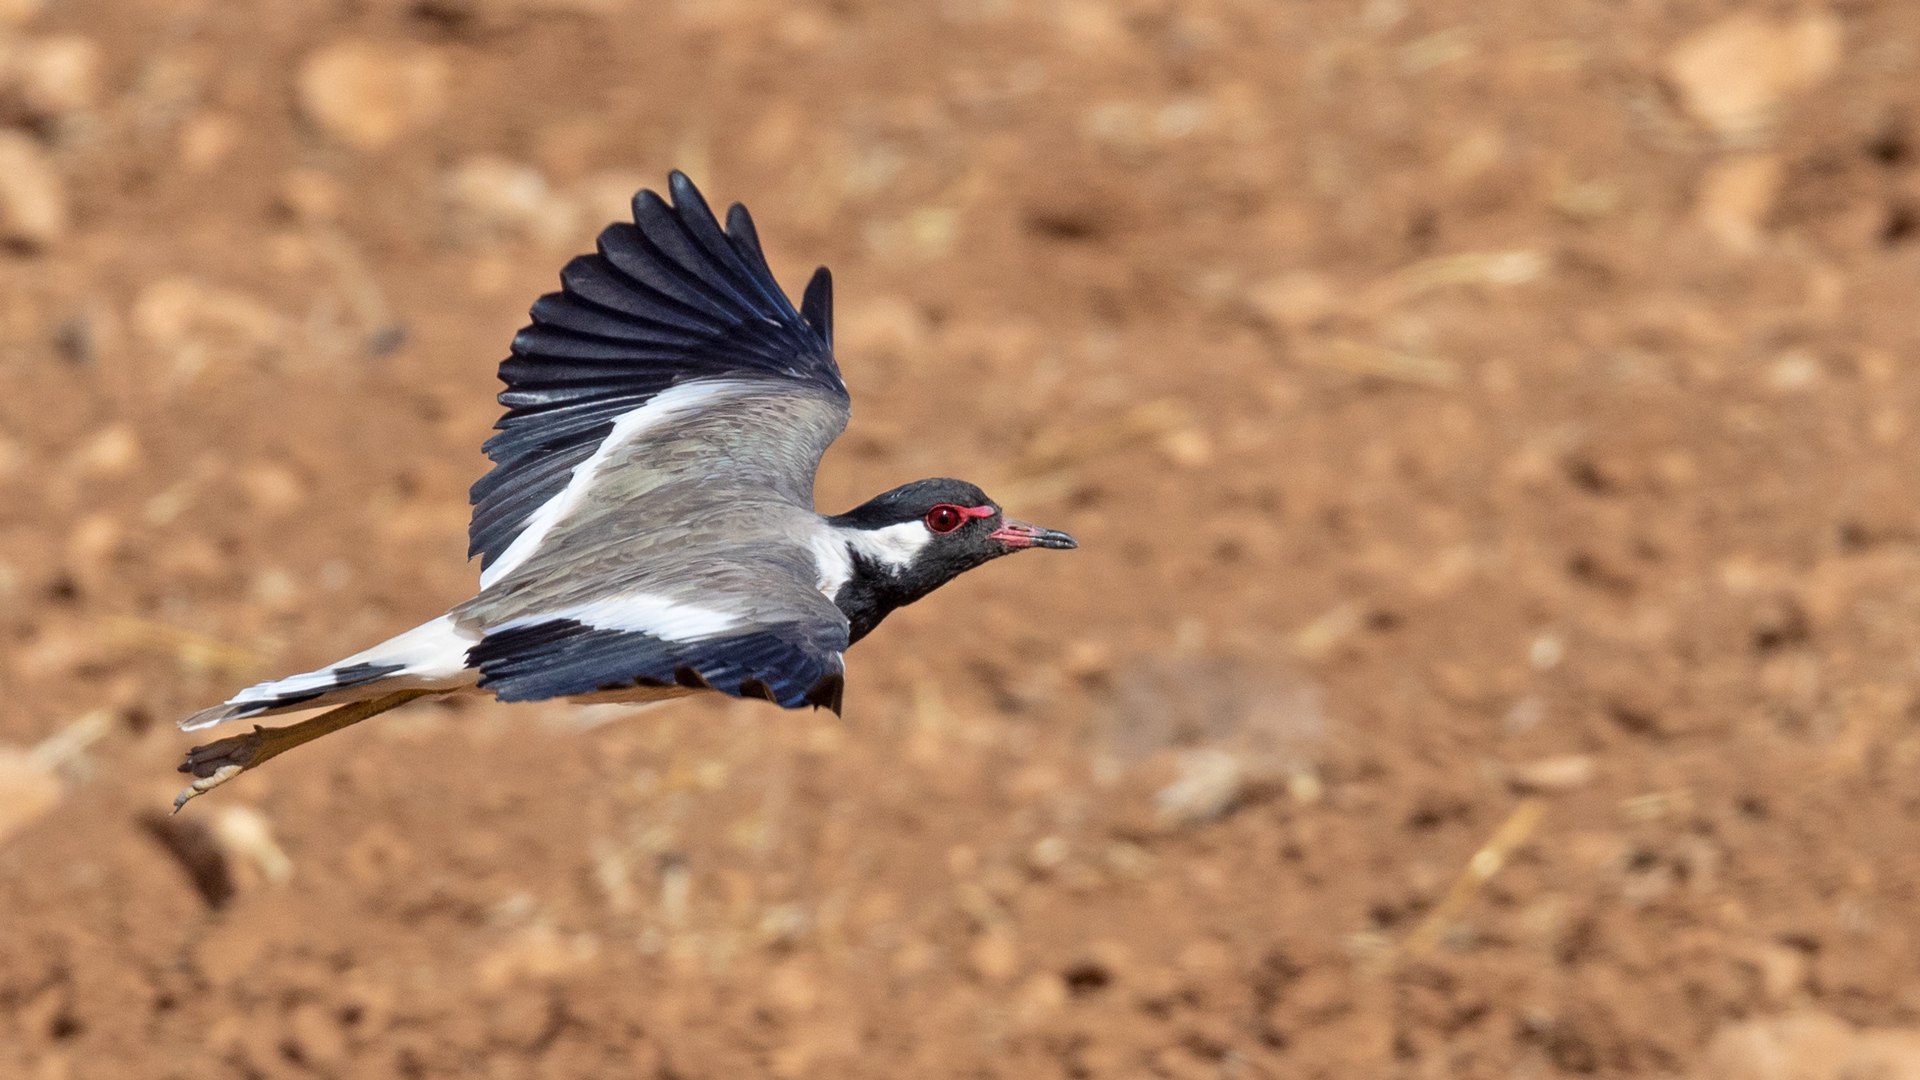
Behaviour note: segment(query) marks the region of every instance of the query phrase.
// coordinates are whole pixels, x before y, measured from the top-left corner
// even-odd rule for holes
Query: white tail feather
[[[452,691],[473,684],[477,675],[466,666],[466,652],[479,638],[462,632],[449,616],[442,616],[321,669],[255,685],[237,693],[225,703],[196,713],[179,722],[182,730],[197,730],[226,720],[292,710],[329,706],[376,696],[400,689],[416,688]],[[353,678],[352,668],[393,669],[366,673],[372,677]]]

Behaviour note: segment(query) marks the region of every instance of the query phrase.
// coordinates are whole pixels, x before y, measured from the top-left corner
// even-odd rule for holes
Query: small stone
[[[1119,13],[1109,5],[1088,0],[1070,0],[1054,8],[1055,21],[1061,34],[1071,49],[1085,55],[1111,55],[1125,50],[1129,44],[1129,36]]]
[[[1857,368],[1863,378],[1872,384],[1885,385],[1892,382],[1900,373],[1900,360],[1894,353],[1881,349],[1868,348],[1861,351],[1856,358]]]
[[[1015,996],[1015,1018],[1023,1026],[1033,1026],[1057,1014],[1067,1001],[1068,991],[1066,984],[1058,974],[1051,972],[1037,972],[1024,981]]]
[[[1703,178],[1696,201],[1695,218],[1706,230],[1729,248],[1737,252],[1752,252],[1759,247],[1766,218],[1771,212],[1783,182],[1784,170],[1779,156],[1771,154],[1754,154],[1735,157],[1714,165]]]
[[[475,973],[481,986],[490,991],[499,991],[519,980],[545,980],[568,975],[592,964],[600,951],[597,939],[585,933],[564,937],[546,922],[537,922],[520,931],[476,964]]]
[[[794,8],[782,14],[775,25],[776,36],[785,44],[798,51],[809,51],[817,48],[832,35],[832,25],[826,17],[815,11],[805,8]]]
[[[61,799],[63,788],[57,773],[27,752],[14,748],[0,746],[0,841],[44,815]]]
[[[61,795],[60,770],[80,761],[85,751],[118,726],[115,714],[107,709],[96,709],[80,717],[43,739],[27,751],[0,745],[0,840],[9,832],[45,812]]]
[[[91,39],[77,35],[57,35],[20,42],[8,58],[10,79],[26,108],[37,116],[62,116],[92,107],[97,102],[102,61],[101,50]]]
[[[875,252],[888,257],[908,257],[922,259],[940,258],[950,252],[959,234],[961,216],[958,208],[935,205],[925,205],[914,208],[897,220],[871,222],[865,231],[866,238]]]
[[[1188,943],[1179,953],[1176,959],[1178,966],[1189,975],[1204,979],[1215,979],[1231,971],[1234,965],[1234,955],[1224,944],[1211,938],[1201,938]]]
[[[1818,357],[1804,350],[1792,350],[1777,358],[1766,370],[1766,382],[1773,391],[1784,394],[1805,392],[1816,387],[1822,379],[1824,372]]]
[[[223,359],[256,358],[275,352],[286,332],[286,323],[276,312],[246,294],[215,288],[188,277],[170,277],[145,286],[135,300],[132,323],[148,346],[173,360],[172,380],[180,384],[188,383],[209,364]]]
[[[31,641],[16,649],[11,658],[11,668],[18,677],[30,681],[65,678],[86,665],[99,662],[103,654],[97,636],[77,630],[50,630],[43,632]]]
[[[122,424],[115,424],[101,431],[75,452],[68,462],[70,468],[77,473],[91,477],[111,478],[123,475],[137,466],[141,458],[141,450],[138,439],[132,429]]]
[[[1457,142],[1442,162],[1442,171],[1452,182],[1463,183],[1472,180],[1484,174],[1502,161],[1507,153],[1504,141],[1498,131],[1482,128],[1473,131]]]
[[[804,1015],[810,1013],[820,1001],[820,987],[809,966],[802,958],[792,958],[776,967],[766,982],[767,992],[770,999],[781,1011],[790,1015]]]
[[[1323,783],[1315,771],[1309,766],[1303,766],[1289,773],[1286,782],[1286,788],[1291,798],[1297,803],[1304,806],[1317,805],[1324,797],[1325,791]]]
[[[306,486],[295,473],[277,464],[263,463],[243,468],[236,472],[235,479],[246,495],[250,508],[257,514],[270,519],[282,517],[298,509],[306,502]]]
[[[69,535],[66,550],[67,558],[81,570],[94,570],[116,553],[125,532],[112,515],[104,511],[95,511],[81,518]]]
[[[1214,449],[1212,441],[1206,432],[1198,428],[1181,428],[1164,434],[1157,440],[1162,454],[1173,464],[1181,468],[1194,469],[1204,467],[1214,459]]]
[[[1500,251],[1475,251],[1432,257],[1394,271],[1363,289],[1351,305],[1356,312],[1378,316],[1419,297],[1438,290],[1462,286],[1513,287],[1537,281],[1548,273],[1553,266],[1547,255],[1531,248]],[[1395,376],[1390,367],[1377,373],[1446,385],[1453,376],[1441,378],[1430,375],[1422,377],[1413,369]],[[1402,350],[1414,354],[1418,349]]]
[[[383,150],[408,135],[420,132],[439,118],[446,106],[450,67],[441,53],[422,47],[347,41],[332,44],[307,57],[298,77],[298,97],[305,115],[330,136],[363,152]]]
[[[799,904],[783,904],[770,907],[763,913],[757,927],[757,933],[763,942],[770,945],[790,944],[799,940],[809,929],[811,922],[805,909]]]
[[[1339,298],[1333,284],[1326,276],[1307,271],[1301,271],[1280,276],[1252,286],[1246,294],[1247,303],[1261,319],[1277,329],[1294,333],[1310,328],[1336,312]]]
[[[1556,634],[1544,633],[1537,636],[1529,645],[1527,654],[1529,665],[1539,671],[1549,671],[1558,666],[1565,657],[1566,649],[1564,640]]]
[[[329,174],[312,169],[293,169],[281,178],[279,202],[295,217],[304,222],[313,223],[327,223],[337,219],[347,196],[343,185]]]
[[[346,1061],[348,1048],[345,1034],[334,1016],[317,1004],[306,1004],[295,1009],[287,1019],[289,1041],[300,1050],[299,1061],[330,1070],[336,1069]]]
[[[1544,758],[1511,768],[1508,773],[1509,784],[1519,791],[1547,794],[1563,793],[1577,789],[1591,782],[1596,773],[1596,763],[1592,755],[1570,754]]]
[[[64,181],[46,154],[34,140],[16,131],[0,131],[0,239],[35,249],[44,248],[62,239],[68,230],[68,212]]]
[[[1502,718],[1501,725],[1503,733],[1510,735],[1521,734],[1538,726],[1546,717],[1546,706],[1544,700],[1536,695],[1528,695],[1515,703]]]
[[[308,237],[293,231],[279,231],[267,237],[265,246],[268,264],[282,274],[299,274],[311,269],[317,259],[314,246]]]
[[[454,211],[466,228],[487,240],[505,236],[520,236],[553,245],[568,243],[579,223],[578,206],[553,192],[540,170],[490,155],[477,155],[464,161],[450,172],[445,186]]]
[[[1806,954],[1800,950],[1784,945],[1769,943],[1754,947],[1748,958],[1754,965],[1761,977],[1762,990],[1769,1000],[1778,1003],[1786,1003],[1804,987],[1809,971],[1809,966]]]
[[[1454,27],[1430,34],[1410,42],[1398,50],[1399,68],[1406,74],[1415,75],[1437,68],[1470,59],[1476,51],[1475,44],[1466,28]]]
[[[1064,674],[1077,679],[1089,679],[1110,675],[1114,666],[1113,650],[1106,642],[1094,639],[1078,639],[1068,643],[1062,652],[1061,665]]]
[[[1900,409],[1894,406],[1884,406],[1874,412],[1868,424],[1869,433],[1874,442],[1882,446],[1892,446],[1900,442],[1906,431],[1906,420]],[[0,472],[4,471],[4,467],[0,467]]]
[[[949,848],[946,854],[946,861],[949,871],[957,878],[970,878],[978,872],[980,862],[978,852],[971,845],[959,844]]]
[[[1070,846],[1067,840],[1056,835],[1044,837],[1035,843],[1029,852],[1028,861],[1034,869],[1042,871],[1054,870],[1064,863],[1070,854]]]
[[[1190,825],[1203,823],[1216,818],[1229,809],[1244,789],[1247,779],[1245,770],[1236,756],[1222,749],[1204,748],[1183,752],[1178,759],[1178,775],[1174,782],[1155,793],[1154,800],[1159,819],[1165,824]]]
[[[1770,1080],[1774,1077],[1836,1077],[1848,1054],[1854,1034],[1844,1022],[1827,1014],[1808,1012],[1726,1026],[1711,1040],[1696,1076],[1706,1080]]]
[[[1310,660],[1319,660],[1328,656],[1334,648],[1347,640],[1361,628],[1363,611],[1356,605],[1344,604],[1325,613],[1292,635],[1295,650],[1304,658]]]
[[[1709,1043],[1694,1076],[1697,1080],[1845,1080],[1870,1076],[1878,1080],[1920,1080],[1920,1031],[1912,1028],[1858,1029],[1825,1012],[1806,1010],[1784,1015],[1724,1025]]]
[[[1550,201],[1554,208],[1570,217],[1585,220],[1592,220],[1604,217],[1618,208],[1623,198],[1621,191],[1613,185],[1603,180],[1565,181],[1555,184],[1550,195]]]
[[[994,927],[980,935],[969,951],[969,960],[975,972],[989,982],[1004,983],[1018,972],[1020,964],[1020,949],[1010,929]]]
[[[213,172],[233,149],[240,135],[239,125],[230,117],[218,112],[204,112],[191,117],[181,124],[179,139],[180,166],[189,174],[203,175]]]
[[[1477,556],[1472,544],[1463,544],[1449,547],[1440,551],[1424,565],[1412,570],[1409,576],[1409,583],[1417,595],[1427,599],[1434,599],[1450,595],[1467,582],[1476,567]]]
[[[191,279],[169,277],[144,288],[135,302],[134,320],[144,336],[155,345],[177,344],[202,335],[231,336],[236,342],[260,348],[275,342],[283,328],[282,319],[268,308],[244,294],[212,288]]]
[[[278,568],[268,568],[259,572],[254,578],[251,591],[253,599],[268,610],[282,613],[294,610],[298,607],[301,593],[298,583],[288,571]]]
[[[1834,70],[1840,58],[1841,28],[1838,18],[1830,11],[1809,12],[1791,23],[1778,23],[1752,11],[1735,13],[1683,39],[1666,55],[1665,70],[1690,115],[1729,141],[1744,142],[1763,134],[1775,119],[1780,105],[1786,95],[1816,86]]]
[[[1117,841],[1104,848],[1103,857],[1108,868],[1123,877],[1146,878],[1154,872],[1155,860],[1151,853],[1139,845],[1124,841]]]
[[[1275,1026],[1282,1030],[1325,1021],[1350,1011],[1353,1007],[1354,990],[1352,976],[1332,966],[1315,966],[1287,986],[1285,993],[1270,1014]]]
[[[241,806],[223,807],[213,820],[212,833],[233,866],[244,866],[257,873],[266,881],[277,884],[287,882],[293,874],[293,864],[274,839],[271,823],[260,811]]]

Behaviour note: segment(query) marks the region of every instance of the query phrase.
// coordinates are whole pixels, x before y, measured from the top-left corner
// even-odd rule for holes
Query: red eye
[[[934,506],[927,514],[924,519],[929,531],[942,534],[954,531],[963,525],[968,519],[970,515],[960,507],[946,504]]]

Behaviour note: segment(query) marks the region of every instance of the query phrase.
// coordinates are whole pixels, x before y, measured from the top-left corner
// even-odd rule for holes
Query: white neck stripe
[[[839,530],[846,539],[848,548],[854,553],[884,566],[897,576],[913,563],[932,538],[932,534],[920,520],[914,520],[877,529],[844,529]]]

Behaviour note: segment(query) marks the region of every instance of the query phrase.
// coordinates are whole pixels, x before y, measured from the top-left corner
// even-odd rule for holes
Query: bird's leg
[[[294,747],[392,709],[418,698],[446,692],[419,688],[395,691],[386,695],[342,705],[310,719],[284,727],[267,728],[256,725],[252,731],[191,748],[178,770],[197,778],[175,798],[173,810],[176,814],[188,801]]]

